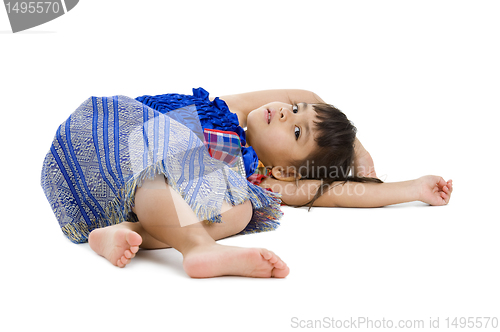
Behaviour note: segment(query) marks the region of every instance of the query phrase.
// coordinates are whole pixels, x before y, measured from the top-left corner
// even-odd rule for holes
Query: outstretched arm
[[[311,91],[299,89],[275,89],[271,90],[265,90],[222,96],[220,98],[225,101],[231,111],[237,114],[242,126],[246,127],[246,118],[250,112],[262,106],[271,102],[281,102],[291,104],[302,102],[313,104],[318,103],[326,103],[317,94]],[[356,137],[355,147],[354,169],[358,177],[377,177],[375,171],[372,157]]]
[[[433,205],[445,205],[449,202],[453,188],[451,179],[447,183],[442,177],[436,176],[425,176],[418,179],[409,181],[389,183],[362,183],[350,181],[344,184],[341,182],[335,182],[314,202],[313,206],[328,207],[378,207],[414,201],[420,201]],[[274,191],[282,194],[283,202],[288,205],[299,206],[309,202],[314,196],[321,182],[317,180],[299,180],[298,183],[281,181],[268,178],[261,183],[261,186],[270,188]]]

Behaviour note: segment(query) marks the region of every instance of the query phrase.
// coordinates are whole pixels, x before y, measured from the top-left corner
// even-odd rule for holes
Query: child
[[[301,90],[269,90],[211,99],[206,90],[193,88],[193,96],[171,94],[152,97],[144,96],[133,100],[122,97],[104,99],[90,98],[59,129],[42,171],[42,185],[65,234],[75,242],[89,242],[91,248],[117,266],[124,267],[141,247],[150,249],[172,247],[180,251],[184,256],[183,266],[188,275],[195,278],[235,275],[285,278],[289,272],[287,265],[274,253],[265,249],[231,247],[217,244],[216,240],[239,233],[274,229],[280,216],[277,192],[284,203],[291,205],[330,206],[380,206],[415,200],[421,200],[433,205],[448,204],[452,189],[452,182],[431,176],[400,183],[382,183],[376,177],[370,155],[355,138],[355,129],[342,112],[325,103],[315,94]],[[252,183],[244,183],[238,172],[211,160],[205,147],[211,135],[228,135],[239,140],[243,146],[239,160],[244,162],[245,175]],[[201,123],[201,127],[188,110],[192,103]],[[202,144],[201,128],[207,135]],[[261,190],[254,183],[273,191]],[[237,124],[247,128],[246,134]],[[261,167],[256,168],[258,155]],[[172,115],[172,110],[183,110]]]

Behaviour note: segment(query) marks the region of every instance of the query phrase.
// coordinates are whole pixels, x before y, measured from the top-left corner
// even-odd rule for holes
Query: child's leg
[[[243,248],[218,245],[210,235],[207,230],[198,220],[188,204],[169,186],[164,189],[156,189],[153,183],[151,187],[147,184],[137,189],[135,197],[135,211],[144,230],[160,242],[167,243],[182,253],[184,257],[184,268],[190,277],[212,277],[224,275],[238,275],[256,277],[285,277],[289,271],[288,267],[273,253],[265,249]]]
[[[241,275],[262,277],[266,276],[285,277],[290,269],[276,255],[264,249],[248,249],[215,245],[214,240],[219,239],[236,234],[245,228],[252,216],[252,207],[249,201],[234,207],[224,204],[221,213],[223,223],[215,223],[208,225],[204,222],[197,222],[195,215],[181,197],[166,185],[163,177],[158,177],[153,181],[149,181],[136,191],[136,206],[134,210],[139,216],[140,222],[133,223],[129,222],[94,230],[89,237],[89,244],[97,253],[105,257],[115,265],[123,267],[134,257],[139,247],[151,249],[170,247],[168,238],[177,232],[188,233],[188,242],[193,240],[208,245],[195,247],[194,250],[180,250],[184,256],[184,266],[189,275],[193,277],[208,277],[220,275]],[[180,227],[180,222],[177,216],[177,210],[181,210],[182,215],[194,223],[188,226]],[[154,214],[160,217],[161,222],[150,222]],[[213,261],[222,260],[224,264],[214,264]],[[239,264],[231,263],[235,259]],[[254,265],[253,271],[248,269]],[[197,241],[201,239],[209,242]],[[206,238],[207,233],[211,239]]]
[[[249,200],[244,203],[233,207],[226,203],[223,203],[221,217],[223,222],[207,224],[206,222],[200,222],[193,225],[197,225],[197,227],[203,227],[214,240],[218,240],[240,233],[248,224],[252,216],[252,205]],[[140,248],[147,249],[154,249],[171,248],[170,244],[161,242],[147,232],[142,226],[140,219],[139,222],[127,222],[119,224],[120,225],[136,232],[143,238]]]
[[[89,240],[90,247],[98,254],[108,259],[112,264],[123,268],[135,255],[139,248],[148,249],[155,249],[170,248],[171,246],[158,240],[149,234],[142,226],[140,222],[122,222],[122,223],[102,228],[96,229],[90,233]],[[244,203],[233,207],[223,202],[222,214],[221,215],[223,223],[216,223],[208,224],[204,222],[199,223],[200,227],[204,227],[214,240],[218,240],[239,233],[246,227],[252,216],[252,204],[248,201]]]

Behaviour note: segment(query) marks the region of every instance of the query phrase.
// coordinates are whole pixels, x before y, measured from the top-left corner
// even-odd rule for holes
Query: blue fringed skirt
[[[201,136],[173,118],[159,112],[136,100],[123,96],[88,98],[58,129],[43,163],[41,185],[64,234],[75,243],[86,242],[92,229],[113,225],[127,220],[134,202],[135,189],[146,179],[162,173],[167,179],[169,184],[191,207],[199,219],[209,222],[221,222],[220,213],[223,201],[235,206],[250,199],[254,209],[252,220],[242,233],[260,232],[275,229],[281,216],[279,195],[262,189],[250,183],[242,176],[223,163],[210,156]]]

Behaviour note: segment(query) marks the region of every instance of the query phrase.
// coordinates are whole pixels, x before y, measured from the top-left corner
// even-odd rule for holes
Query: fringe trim
[[[280,224],[278,220],[283,216],[283,212],[281,210],[281,194],[268,191],[261,188],[249,182],[247,186],[251,189],[252,193],[249,198],[253,205],[254,211],[251,220],[245,229],[238,234],[246,234],[270,231],[275,230]]]
[[[88,241],[88,235],[93,229],[98,228],[97,226],[91,229],[89,227],[86,223],[82,221],[78,221],[78,222],[66,224],[65,226],[61,227],[63,233],[71,242],[76,243],[84,243]]]
[[[234,187],[227,191],[223,201],[235,205],[241,204],[250,199],[254,209],[254,213],[251,221],[242,234],[274,230],[279,226],[278,220],[282,217],[280,194],[267,191],[246,181],[243,187]],[[134,203],[136,188],[142,185],[145,180],[154,178],[157,174],[163,174],[169,181],[169,185],[177,192],[182,195],[179,187],[171,179],[173,178],[163,160],[150,166],[129,180],[122,188],[118,196],[112,201],[108,205],[105,210],[106,226],[119,223],[128,219],[128,215],[132,208]],[[195,202],[191,207],[200,220],[205,220],[206,224],[222,222],[220,211],[215,207],[208,206],[201,204]]]
[[[83,221],[66,224],[62,229],[63,233],[74,243],[82,243],[87,242],[88,236],[93,229],[100,228],[112,225],[118,224],[124,221],[136,221],[129,218],[129,214],[133,209],[136,189],[149,179],[153,179],[157,174],[163,174],[169,180],[172,178],[163,160],[149,166],[126,182],[119,191],[118,195],[106,205],[103,216],[101,216],[90,225],[88,225]],[[241,188],[232,188],[226,192],[224,199],[228,204],[239,205],[250,199],[253,206],[254,212],[251,221],[247,226],[240,234],[247,234],[275,230],[279,225],[278,221],[282,216],[280,194],[265,190],[248,182]],[[222,222],[220,212],[217,208],[203,205],[195,202],[191,207],[197,216],[208,224]],[[180,189],[172,180],[168,183],[176,192],[180,193]]]

